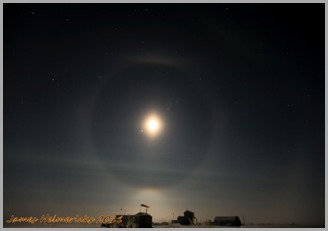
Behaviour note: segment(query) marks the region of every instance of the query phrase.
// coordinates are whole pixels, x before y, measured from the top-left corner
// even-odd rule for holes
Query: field
[[[33,225],[23,224],[15,223],[17,224],[7,224],[3,227],[8,228],[100,228],[100,224],[92,224],[88,225],[84,224],[37,224]],[[249,224],[245,226],[240,227],[243,228],[324,228],[324,225],[320,226],[321,225],[316,225],[294,224],[267,224],[262,223],[258,224]],[[152,228],[237,228],[235,227],[217,226],[213,225],[209,225],[204,223],[202,224],[186,226],[178,224],[166,223],[154,223]]]

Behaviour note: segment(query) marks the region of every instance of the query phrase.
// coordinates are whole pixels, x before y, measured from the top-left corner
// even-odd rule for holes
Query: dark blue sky
[[[325,200],[324,102],[325,84],[324,59],[324,4],[4,4],[4,219],[8,219],[12,214],[22,216],[40,216],[44,213],[63,215],[88,214],[94,216],[119,213],[121,208],[132,214],[138,212],[140,203],[148,204],[155,221],[171,220],[187,209],[194,211],[198,220],[212,219],[216,216],[234,215],[243,216],[249,222],[324,224]],[[151,139],[142,131],[142,121],[154,111],[164,124],[160,135]]]

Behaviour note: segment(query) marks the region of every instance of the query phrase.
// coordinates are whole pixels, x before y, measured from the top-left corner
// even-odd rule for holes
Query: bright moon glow
[[[154,119],[151,119],[147,124],[147,128],[151,131],[156,131],[158,128],[158,121]]]
[[[145,131],[150,137],[154,137],[158,135],[160,132],[162,128],[162,124],[161,121],[158,116],[154,115],[149,115],[145,120],[143,126],[144,129],[141,131]]]

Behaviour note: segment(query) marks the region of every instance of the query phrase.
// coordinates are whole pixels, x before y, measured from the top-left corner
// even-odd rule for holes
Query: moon
[[[155,119],[150,119],[147,124],[147,127],[149,131],[155,132],[157,131],[159,126],[159,122]]]
[[[159,116],[155,114],[151,114],[144,120],[142,132],[143,130],[149,137],[153,138],[159,135],[163,127],[162,122]]]

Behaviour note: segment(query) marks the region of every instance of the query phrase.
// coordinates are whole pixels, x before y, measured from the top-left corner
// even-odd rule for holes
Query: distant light
[[[148,130],[152,131],[156,131],[158,129],[159,125],[158,121],[156,119],[152,119],[148,121],[147,126]]]
[[[145,133],[151,137],[154,137],[158,135],[162,129],[162,123],[160,119],[157,115],[153,114],[151,114],[146,118],[144,122],[142,131],[147,132]]]

